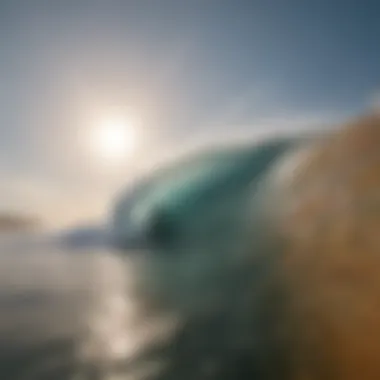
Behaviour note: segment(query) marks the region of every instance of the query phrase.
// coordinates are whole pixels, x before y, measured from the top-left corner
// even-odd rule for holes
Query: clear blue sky
[[[111,175],[95,168],[95,163],[85,160],[81,151],[80,137],[88,116],[92,111],[115,105],[129,107],[143,118],[140,159],[147,152],[178,148],[185,142],[207,135],[250,132],[263,127],[262,121],[278,125],[311,120],[321,121],[355,114],[365,109],[378,94],[380,78],[380,5],[377,1],[323,0],[253,0],[249,1],[197,0],[90,0],[6,0],[0,2],[0,186],[4,189],[0,199],[0,209],[25,208],[32,212],[45,208],[51,212],[57,204],[66,209],[72,207],[89,217],[124,180],[132,164]]]

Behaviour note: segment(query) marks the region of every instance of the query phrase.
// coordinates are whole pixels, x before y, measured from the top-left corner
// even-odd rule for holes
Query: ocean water
[[[139,379],[138,375],[127,377],[128,364],[144,345],[158,325],[154,323],[142,323],[143,318],[134,289],[134,270],[128,258],[108,249],[64,249],[46,236],[18,236],[3,236],[0,240],[0,380],[65,379],[92,379],[113,380],[119,378]]]

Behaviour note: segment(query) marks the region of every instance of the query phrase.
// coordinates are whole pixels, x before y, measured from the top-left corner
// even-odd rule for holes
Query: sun
[[[135,148],[136,144],[135,126],[133,125],[131,121],[124,117],[118,116],[108,117],[100,121],[94,129],[92,133],[92,140],[91,144],[96,154],[103,160],[115,162],[123,160],[132,154]]]

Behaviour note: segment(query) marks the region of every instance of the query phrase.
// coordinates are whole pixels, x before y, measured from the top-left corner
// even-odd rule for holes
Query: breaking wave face
[[[378,266],[377,215],[369,205],[378,202],[380,119],[370,120],[324,139],[312,140],[277,140],[250,146],[200,153],[148,176],[133,188],[122,193],[115,202],[111,219],[99,239],[93,239],[93,230],[61,236],[58,240],[46,238],[21,238],[0,241],[0,380],[218,380],[379,379],[378,355],[380,348],[378,292],[380,288]]]
[[[258,288],[270,288],[265,279],[270,277],[272,257],[258,257],[254,268],[245,253],[247,238],[245,231],[252,183],[287,146],[287,141],[266,146],[216,151],[190,158],[141,181],[141,186],[123,193],[116,203],[114,215],[109,227],[102,231],[113,244],[95,244],[91,230],[81,237],[80,231],[70,235],[65,234],[54,240],[43,236],[9,238],[0,240],[0,379],[5,380],[149,379],[235,379],[244,374],[272,376],[273,366],[267,349],[271,324],[265,318],[271,304],[268,297],[277,297],[275,293],[258,290],[253,303],[247,285],[255,281]],[[254,322],[248,309],[256,308]],[[86,248],[87,236],[91,241]]]

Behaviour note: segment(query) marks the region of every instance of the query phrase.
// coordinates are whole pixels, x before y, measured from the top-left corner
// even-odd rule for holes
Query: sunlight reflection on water
[[[85,375],[79,379],[94,378],[108,380],[125,379],[126,373],[122,375],[114,367],[120,366],[120,362],[128,362],[156,333],[164,331],[158,323],[145,321],[141,309],[136,301],[135,284],[136,270],[128,259],[107,251],[77,252],[67,252],[36,242],[30,245],[9,245],[7,241],[6,245],[0,243],[0,374],[1,380],[24,378],[29,379],[28,373],[38,370],[42,372],[47,371],[48,364],[65,354],[59,350],[53,354],[57,356],[52,358],[53,353],[48,347],[67,342],[73,343],[73,348],[70,354],[75,367],[68,370],[83,373],[79,368],[95,368],[96,375]],[[22,361],[25,356],[25,350],[30,350],[30,355],[34,354],[34,347],[43,347],[43,354],[33,360],[39,363],[27,363],[35,369],[27,369]],[[6,362],[10,353],[10,346],[12,358],[20,361],[15,367],[24,368],[21,375],[14,369],[13,373],[7,372],[9,366]],[[40,378],[34,375],[33,379]],[[49,379],[55,378],[53,374]]]

